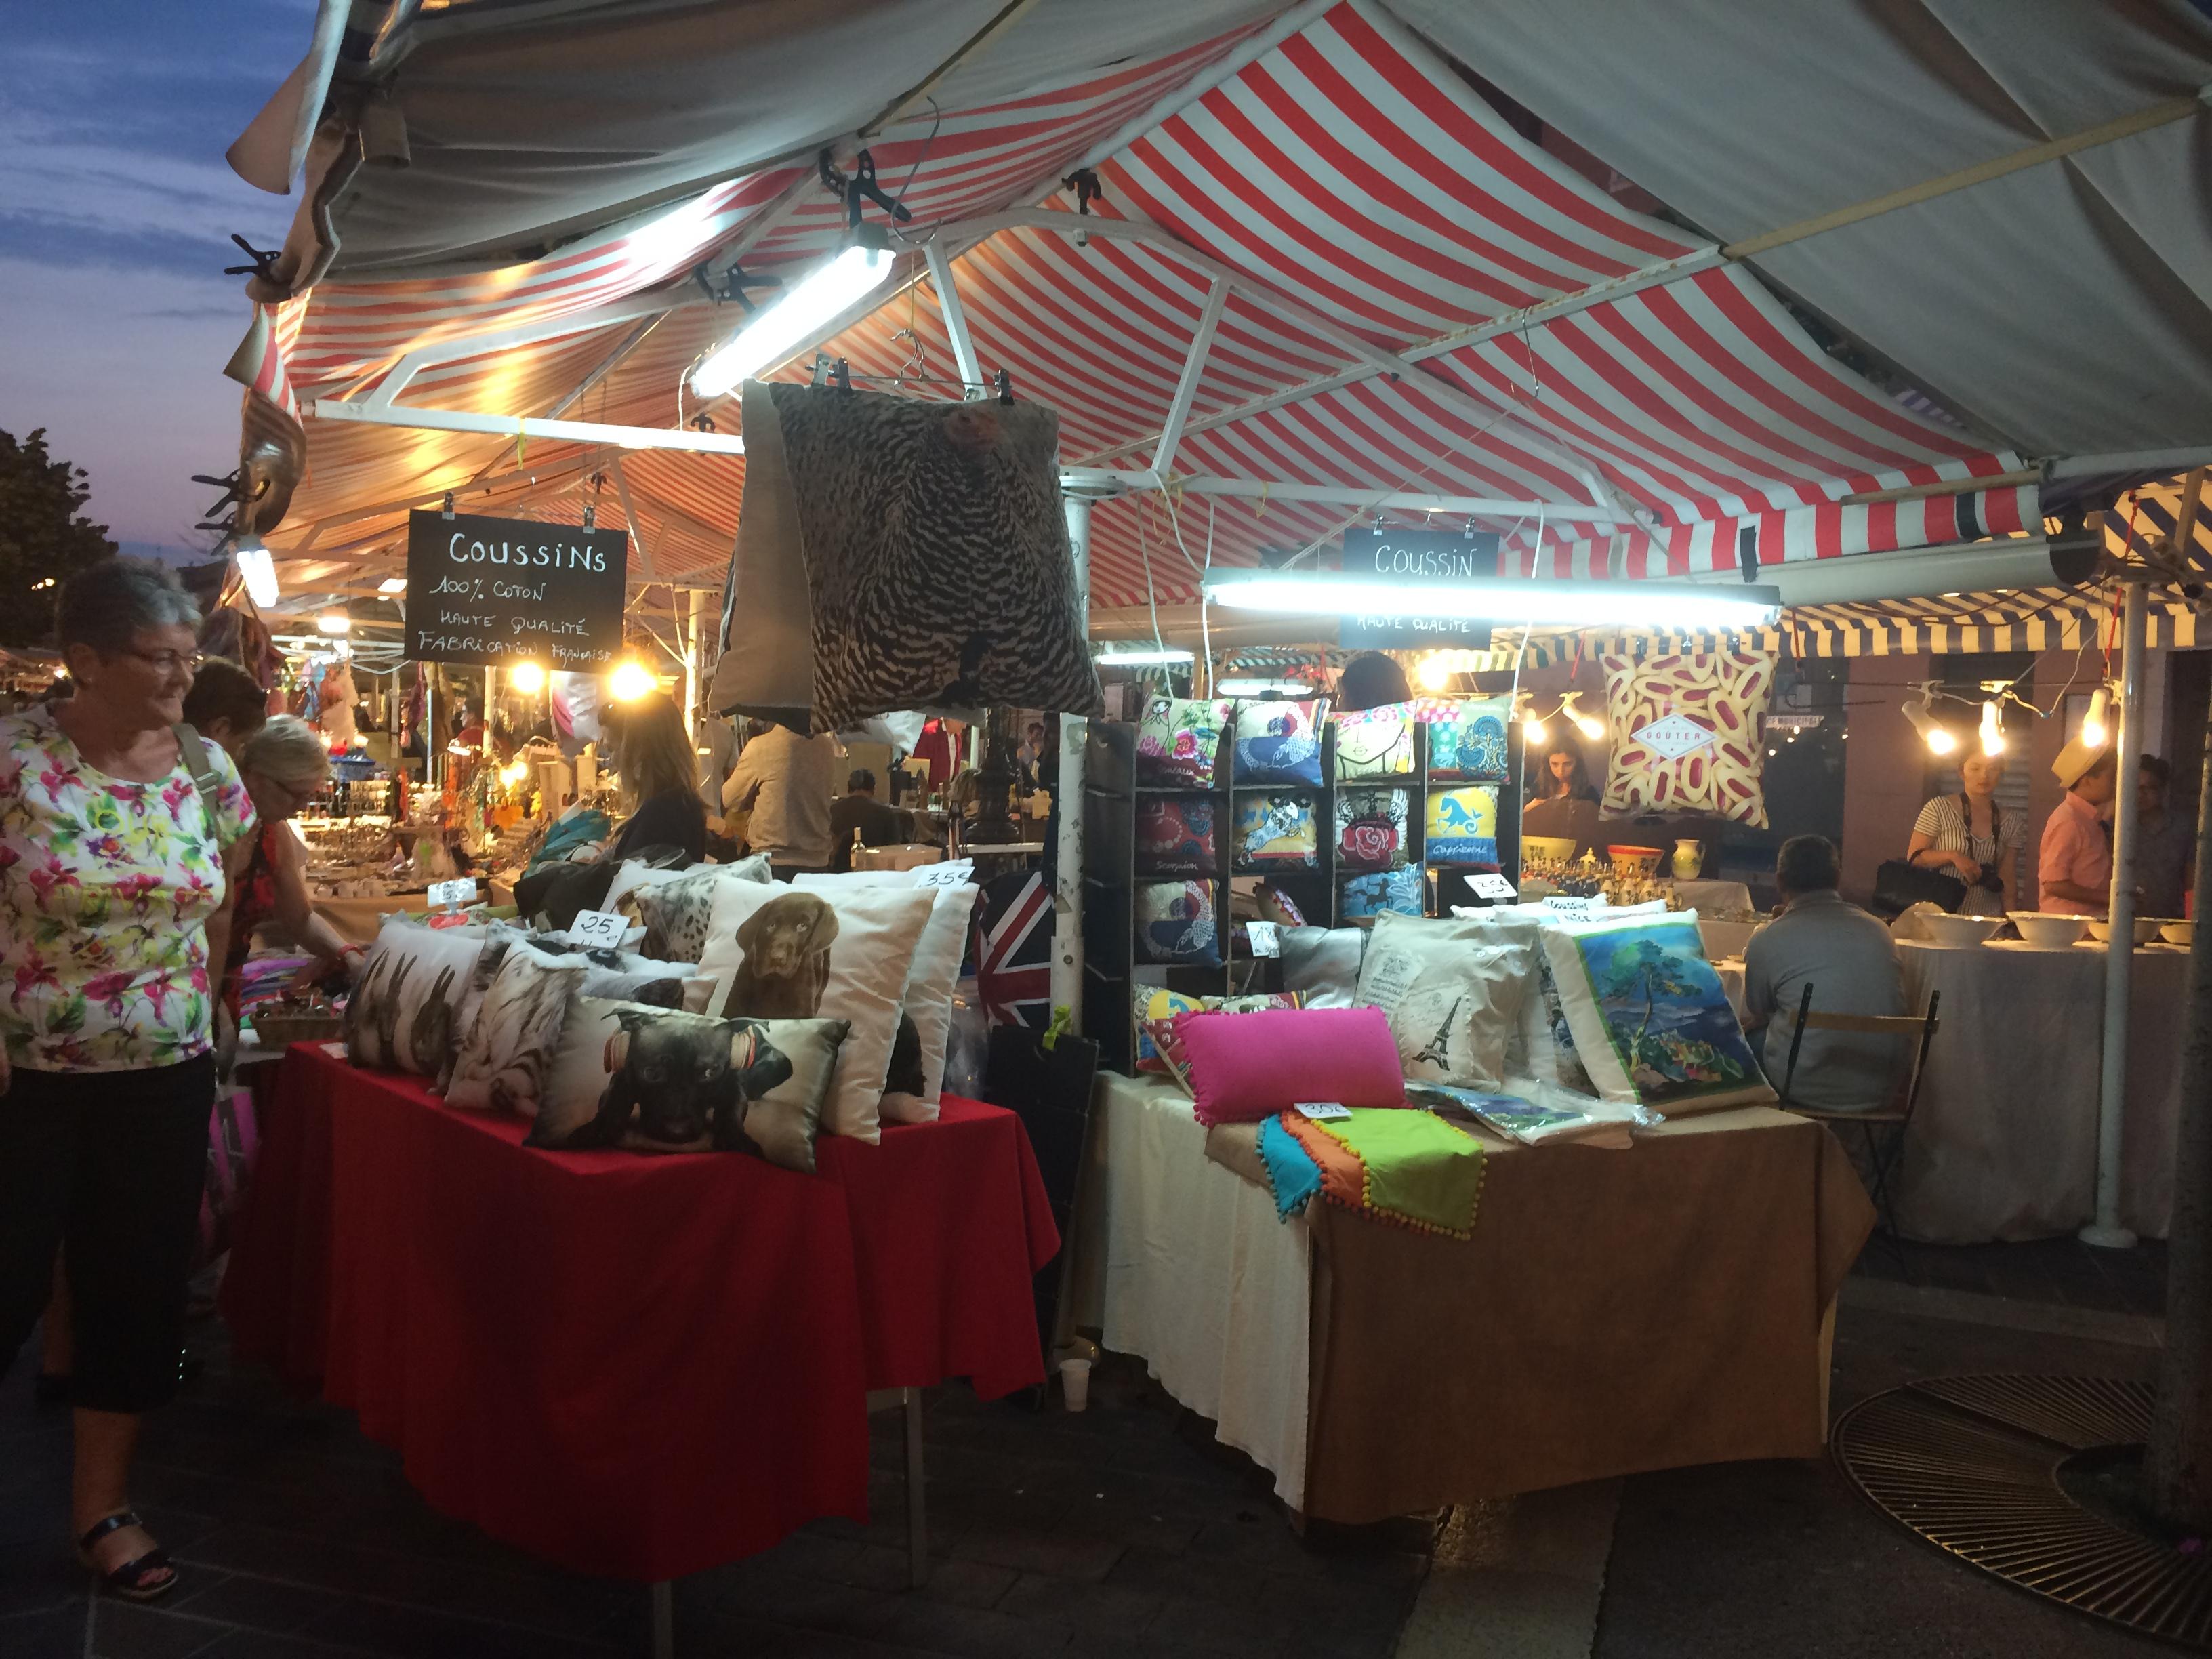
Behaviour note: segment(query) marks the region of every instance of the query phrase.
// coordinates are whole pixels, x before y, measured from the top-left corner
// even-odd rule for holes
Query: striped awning
[[[822,345],[854,371],[929,398],[957,397],[951,339],[919,244],[939,236],[981,366],[1059,411],[1066,465],[1148,470],[1216,283],[1226,289],[1166,485],[1100,501],[1091,520],[1091,594],[1102,608],[1194,599],[1203,568],[1329,551],[1345,526],[1386,515],[1364,501],[1405,494],[1491,504],[1434,516],[1502,533],[1506,570],[1553,576],[1657,576],[1948,544],[2038,529],[2040,507],[2017,457],[1886,392],[1823,349],[1759,279],[1680,227],[1646,215],[1519,131],[1456,64],[1368,0],[1285,9],[1289,33],[1244,15],[1207,39],[1044,76],[1016,92],[921,110],[867,140],[878,177],[913,212],[890,297]],[[835,245],[845,213],[808,165],[785,163],[722,181],[670,207],[501,270],[327,281],[263,314],[234,372],[273,405],[292,397],[307,408],[309,471],[270,539],[289,587],[343,586],[392,556],[410,510],[455,489],[471,510],[571,519],[592,501],[600,523],[631,527],[654,580],[718,583],[736,527],[742,459],[315,419],[317,399],[667,428],[701,418],[734,431],[738,405],[689,402],[685,370],[742,320],[693,279],[738,258],[746,274],[795,276]],[[1081,242],[1060,179],[1091,157],[1103,188]],[[1670,259],[1681,276],[1588,304],[1589,290]],[[1303,487],[1352,495],[1325,504],[1275,493]],[[1256,485],[1243,496],[1201,489],[1200,480]]]

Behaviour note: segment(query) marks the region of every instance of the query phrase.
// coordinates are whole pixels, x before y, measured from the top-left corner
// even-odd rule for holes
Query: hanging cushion
[[[814,1145],[848,1023],[836,1019],[756,1021],[691,1015],[603,999],[573,997],[527,1145],[556,1148],[621,1146],[656,1152],[740,1151],[804,1174],[814,1172]]]
[[[1216,906],[1216,884],[1206,881],[1138,882],[1134,895],[1137,955],[1146,962],[1213,967],[1221,966]]]
[[[1103,709],[1059,492],[1057,414],[1037,403],[945,402],[775,382],[769,385],[805,574],[811,647],[811,730],[835,732],[876,714],[915,709],[1006,706],[1096,716]],[[763,713],[780,720],[802,684],[787,664]],[[750,649],[755,623],[732,611],[732,652]],[[767,624],[779,635],[790,625],[787,577],[777,587],[782,612]],[[772,570],[788,571],[788,550],[762,550]],[[749,452],[757,398],[746,399]]]
[[[1188,700],[1156,696],[1147,702],[1139,719],[1135,752],[1136,781],[1142,785],[1209,789],[1213,786],[1219,746],[1230,723],[1232,705],[1226,700]]]
[[[1329,718],[1335,729],[1334,769],[1338,781],[1408,775],[1415,769],[1416,705],[1400,702],[1359,711],[1334,713]]]
[[[1509,766],[1508,737],[1511,698],[1502,696],[1465,699],[1424,699],[1415,706],[1428,734],[1428,774],[1431,779],[1474,781],[1504,781]]]
[[[894,1052],[908,1045],[909,1029],[915,1056],[911,1077],[901,1077],[895,1063],[878,1111],[883,1121],[927,1122],[938,1119],[951,1024],[953,998],[981,888],[969,882],[920,889],[920,878],[929,866],[912,870],[796,874],[792,884],[799,889],[881,887],[929,891],[933,903],[902,993],[902,1031]]]
[[[1175,796],[1139,797],[1135,807],[1136,869],[1140,875],[1208,874],[1218,870],[1214,803],[1207,799]]]
[[[1239,792],[1236,797],[1237,828],[1234,862],[1239,871],[1314,867],[1318,862],[1319,842],[1314,801],[1310,796],[1285,793]]]
[[[1387,1021],[1378,1009],[1267,1010],[1232,1016],[1204,1011],[1181,1013],[1174,1022],[1198,1119],[1204,1123],[1258,1121],[1304,1102],[1334,1102],[1350,1107],[1392,1107],[1404,1104],[1404,1079]]]
[[[395,915],[384,918],[344,1012],[349,1056],[355,1066],[404,1072],[436,1079],[447,1077],[460,1043],[459,1012],[489,934],[483,925],[433,928]]]
[[[549,955],[520,942],[501,951],[500,964],[481,999],[470,1030],[461,1045],[444,1093],[447,1103],[457,1108],[495,1110],[534,1117],[543,1093],[546,1074],[562,1040],[564,1017],[571,997],[581,989],[590,964],[581,958]]]
[[[1498,864],[1499,856],[1497,838],[1500,791],[1496,785],[1469,785],[1447,789],[1431,789],[1427,795],[1425,857],[1429,864]]]
[[[1238,784],[1283,783],[1319,787],[1322,782],[1322,724],[1329,706],[1327,698],[1307,701],[1258,701],[1238,703],[1234,717],[1235,775]]]
[[[1344,881],[1340,890],[1340,917],[1346,920],[1370,917],[1390,912],[1418,916],[1424,913],[1425,897],[1424,872],[1419,866],[1409,866],[1406,868],[1353,877]]]
[[[1577,1053],[1600,1097],[1609,1102],[1641,1105],[1669,1115],[1775,1099],[1704,948],[1693,911],[1656,919],[1638,918],[1547,927],[1543,944]]]
[[[1626,816],[1647,811],[1708,812],[1762,829],[1769,823],[1763,798],[1760,726],[1771,700],[1776,659],[1765,652],[1669,653],[1650,657],[1603,655],[1611,741],[1603,804],[1607,813]]]
[[[1340,788],[1334,797],[1334,831],[1338,867],[1347,871],[1390,869],[1402,866],[1409,861],[1410,790],[1401,789]]]
[[[908,887],[845,886],[820,890],[731,881],[718,887],[701,970],[717,980],[709,1011],[730,1018],[843,1020],[849,1023],[823,1121],[826,1131],[874,1143],[880,1136],[880,1108],[900,1028],[904,992],[935,905],[933,891]]]

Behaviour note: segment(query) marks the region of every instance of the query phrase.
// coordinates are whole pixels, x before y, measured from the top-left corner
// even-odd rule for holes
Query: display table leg
[[[653,1582],[649,1589],[651,1616],[651,1659],[674,1659],[672,1585],[669,1580]]]
[[[910,1585],[917,1589],[923,1587],[929,1575],[927,1533],[921,1391],[910,1386],[901,1390],[904,1419],[908,1514],[909,1532]]]

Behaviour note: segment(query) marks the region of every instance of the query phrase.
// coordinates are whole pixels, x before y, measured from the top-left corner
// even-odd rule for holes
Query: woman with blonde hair
[[[297,715],[273,715],[241,746],[240,769],[260,824],[249,864],[238,880],[238,896],[222,982],[222,1004],[235,1019],[244,965],[257,927],[269,923],[292,944],[313,952],[317,959],[300,977],[308,982],[319,981],[341,967],[351,976],[358,972],[363,955],[361,946],[348,942],[313,908],[306,881],[307,848],[289,822],[320,793],[328,778],[329,763],[324,738]]]
[[[623,707],[618,718],[606,723],[625,798],[633,811],[610,848],[608,860],[614,863],[653,847],[681,848],[688,863],[697,863],[705,857],[706,812],[698,793],[697,762],[694,744],[678,710],[668,696],[655,692]]]

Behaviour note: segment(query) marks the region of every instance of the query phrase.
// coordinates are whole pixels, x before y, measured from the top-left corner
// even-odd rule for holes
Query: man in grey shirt
[[[791,873],[827,870],[831,854],[830,806],[836,745],[826,732],[804,737],[781,726],[769,724],[750,736],[722,787],[722,803],[728,811],[750,811],[745,837],[750,851],[766,854],[777,878],[787,880]]]
[[[1744,956],[1747,1027],[1753,1034],[1764,1028],[1763,1064],[1778,1091],[1784,1085],[1799,1002],[1810,983],[1814,1012],[1897,1017],[1907,1012],[1901,969],[1889,931],[1877,918],[1840,899],[1837,849],[1824,837],[1806,835],[1786,841],[1778,857],[1777,880],[1786,907],[1784,914],[1753,934]],[[1803,1037],[1790,1103],[1829,1111],[1868,1110],[1888,1105],[1907,1057],[1900,1038],[1808,1030]]]
[[[2178,808],[2171,798],[2172,766],[2160,757],[2147,754],[2141,756],[2135,865],[2138,916],[2179,919],[2185,915],[2185,896],[2193,878],[2197,836],[2193,808],[2185,802]]]

